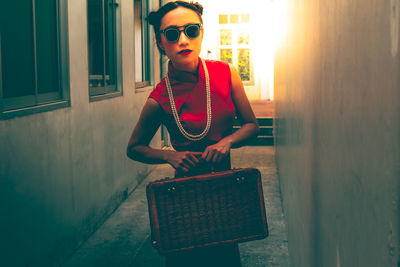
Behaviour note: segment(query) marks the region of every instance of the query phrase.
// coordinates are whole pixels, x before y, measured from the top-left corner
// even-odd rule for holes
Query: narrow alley
[[[269,232],[268,238],[239,244],[243,267],[400,267],[400,0],[198,0],[168,11],[153,13],[171,0],[22,0],[0,2],[0,267],[163,267],[163,259],[152,246],[145,188],[148,183],[173,174],[169,165],[145,164],[130,158],[142,160],[140,149],[156,153],[143,158],[153,163],[172,162],[177,168],[188,153],[169,153],[168,149],[182,136],[181,142],[206,137],[208,146],[189,150],[192,156],[210,148],[218,154],[218,139],[225,153],[231,145],[246,140],[245,146],[231,151],[233,167],[255,167],[261,170]],[[187,118],[205,131],[195,135],[178,134],[179,116]],[[172,91],[182,84],[181,97],[174,107],[174,93],[167,94],[166,78],[180,72],[171,81]],[[157,95],[165,104],[162,109],[154,100],[150,115],[140,115],[148,99]],[[196,107],[198,112],[185,116],[177,107]],[[260,131],[257,138],[251,138],[258,130],[247,99],[255,111]],[[137,123],[141,138],[130,138]],[[179,40],[194,47],[181,48]],[[205,128],[198,125],[204,119]]]
[[[121,266],[142,267],[158,267],[164,266],[164,260],[151,245],[147,203],[145,187],[148,182],[168,176],[173,176],[173,169],[167,165],[160,165],[149,174],[149,175],[99,229],[84,243],[78,249],[62,266],[67,267],[81,267],[88,266],[105,267],[110,266],[117,267]],[[285,222],[282,209],[281,199],[275,164],[274,151],[273,146],[250,146],[232,150],[232,167],[255,167],[261,171],[268,224],[270,235],[262,240],[252,241],[240,244],[241,259],[243,267],[262,267],[272,266],[289,267],[288,247]]]

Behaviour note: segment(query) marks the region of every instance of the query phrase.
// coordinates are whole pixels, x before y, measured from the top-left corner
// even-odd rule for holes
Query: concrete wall
[[[399,237],[400,123],[400,92],[399,17],[400,1],[356,0],[334,0],[328,1],[306,0],[287,1],[290,16],[289,31],[286,43],[276,55],[275,96],[277,120],[276,155],[285,213],[287,220],[290,256],[294,267],[328,267],[332,266],[353,267],[399,266]]]
[[[150,170],[150,166],[131,161],[125,155],[126,144],[143,105],[151,89],[135,92],[134,83],[133,1],[121,0],[122,25],[123,96],[89,103],[88,83],[86,0],[74,0],[68,2],[71,107],[7,120],[0,121],[0,199],[2,204],[0,226],[0,266],[48,266],[57,265],[72,252],[74,248],[88,237],[127,196],[132,190]],[[155,78],[159,78],[159,65],[156,61],[154,66]],[[153,141],[153,145],[160,147],[160,137],[158,134]]]

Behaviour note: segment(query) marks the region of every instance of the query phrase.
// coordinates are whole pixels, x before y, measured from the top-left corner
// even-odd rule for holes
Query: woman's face
[[[194,39],[190,39],[186,36],[184,32],[181,32],[178,42],[172,43],[168,42],[163,34],[161,34],[161,41],[160,46],[165,52],[168,57],[172,62],[176,68],[184,70],[193,71],[197,68],[198,61],[198,57],[200,53],[203,36],[203,29],[201,29],[200,35]],[[163,30],[172,26],[181,27],[178,29],[183,30],[183,26],[190,24],[201,23],[200,19],[196,12],[190,9],[182,7],[177,8],[169,12],[162,18],[161,23],[160,30]]]

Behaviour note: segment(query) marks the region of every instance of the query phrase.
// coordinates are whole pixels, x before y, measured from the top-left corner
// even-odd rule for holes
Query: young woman
[[[231,66],[224,62],[204,60],[199,57],[203,36],[202,5],[181,1],[167,3],[155,12],[149,13],[149,23],[154,26],[157,44],[159,51],[169,57],[168,74],[156,87],[151,93],[144,106],[138,122],[135,127],[128,143],[127,154],[131,159],[152,164],[169,163],[175,170],[176,177],[193,175],[230,169],[230,149],[239,146],[248,139],[256,136],[260,130],[246,95],[238,72]],[[240,266],[240,258],[237,244],[216,246],[167,255],[166,260],[166,266]],[[149,143],[162,123],[167,127],[174,150],[163,150],[150,147]],[[232,133],[233,123],[236,115],[241,123],[240,129]]]

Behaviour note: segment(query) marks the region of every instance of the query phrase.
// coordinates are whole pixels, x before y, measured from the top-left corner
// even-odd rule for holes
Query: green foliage
[[[238,70],[242,80],[245,81],[250,81],[250,50],[248,49],[239,49],[238,52]]]
[[[221,49],[220,52],[220,59],[223,61],[227,62],[231,64],[233,63],[232,56],[232,49]]]
[[[220,44],[223,45],[232,45],[232,31],[230,30],[220,30]]]

